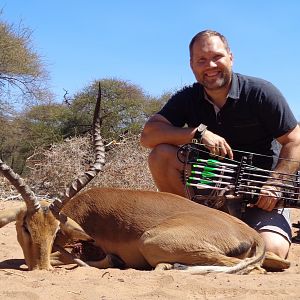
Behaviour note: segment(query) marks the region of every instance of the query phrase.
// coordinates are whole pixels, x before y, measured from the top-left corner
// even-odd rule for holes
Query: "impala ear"
[[[69,217],[65,217],[63,222],[60,222],[60,228],[63,234],[69,238],[69,239],[74,240],[93,241],[93,237],[92,239],[83,229],[80,225],[70,218]]]
[[[23,206],[15,208],[3,210],[4,211],[0,211],[0,228],[16,220],[18,216],[18,214],[26,209],[25,205],[23,205]]]

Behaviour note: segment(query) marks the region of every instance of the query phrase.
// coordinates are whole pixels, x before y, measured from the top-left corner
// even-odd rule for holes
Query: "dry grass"
[[[139,136],[131,136],[125,138],[117,144],[113,144],[107,154],[107,160],[102,174],[96,178],[92,184],[98,186],[117,187],[131,189],[155,190],[155,188],[148,166],[147,159],[149,151],[139,145]]]
[[[26,165],[29,171],[27,176],[26,181],[36,194],[48,197],[48,198],[61,197],[65,189],[77,176],[85,171],[94,158],[93,151],[91,144],[90,135],[83,137],[77,137],[67,140],[63,143],[59,144],[55,144],[49,149],[37,149],[33,155],[27,159]],[[87,187],[95,186],[118,187],[129,189],[137,189],[154,190],[155,188],[147,163],[148,150],[140,146],[139,141],[139,136],[127,136],[117,143],[111,143],[106,149],[106,164],[103,170]],[[0,177],[0,198],[5,199],[16,198],[18,195],[4,177]]]

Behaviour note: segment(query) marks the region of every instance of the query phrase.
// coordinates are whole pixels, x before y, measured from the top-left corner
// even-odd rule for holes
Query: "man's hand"
[[[268,211],[272,211],[275,207],[279,199],[278,197],[280,192],[280,191],[277,190],[276,187],[269,185],[264,185],[261,190],[260,195],[256,204],[254,205],[264,210]]]
[[[233,153],[231,148],[224,138],[220,136],[215,134],[212,132],[208,130],[206,130],[203,135],[201,141],[202,144],[209,150],[212,155],[217,155],[223,157],[227,156],[231,159],[233,159]]]

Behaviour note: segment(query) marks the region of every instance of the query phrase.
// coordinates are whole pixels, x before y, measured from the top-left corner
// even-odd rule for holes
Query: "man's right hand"
[[[224,138],[208,130],[206,130],[203,135],[201,140],[201,144],[202,144],[210,151],[211,155],[214,155],[223,157],[228,156],[228,158],[233,159],[233,153],[231,148]]]

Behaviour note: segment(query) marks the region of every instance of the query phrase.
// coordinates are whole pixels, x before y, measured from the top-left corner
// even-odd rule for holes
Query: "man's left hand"
[[[277,193],[279,192],[276,188],[276,187],[268,185],[264,185],[261,190],[260,195],[256,204],[254,205],[264,210],[268,211],[272,211],[275,207],[279,199]]]

